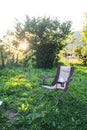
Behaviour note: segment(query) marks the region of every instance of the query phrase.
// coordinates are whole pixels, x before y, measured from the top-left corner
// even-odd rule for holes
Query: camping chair
[[[42,78],[42,82],[41,86],[48,89],[53,90],[60,90],[65,93],[62,93],[62,94],[58,96],[58,98],[55,97],[53,93],[53,95],[56,99],[56,105],[57,105],[66,92],[73,98],[74,98],[74,97],[68,89],[69,84],[72,78],[73,73],[74,69],[74,67],[70,66],[58,66],[57,71],[55,76],[46,76]],[[46,84],[46,80],[50,78],[54,79],[53,80],[51,84],[49,85],[50,84]],[[44,97],[46,93],[44,93],[44,96],[42,97]]]

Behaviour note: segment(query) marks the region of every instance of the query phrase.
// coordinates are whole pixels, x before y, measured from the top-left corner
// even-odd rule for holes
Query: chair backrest
[[[69,80],[72,76],[74,69],[74,67],[72,66],[58,66],[56,75],[54,81],[53,80],[52,85],[55,85],[57,81],[64,82]],[[65,85],[68,86],[68,83]]]
[[[58,80],[59,81],[64,82],[62,81],[67,81],[69,77],[70,75],[71,77],[71,66],[60,66],[60,70]]]

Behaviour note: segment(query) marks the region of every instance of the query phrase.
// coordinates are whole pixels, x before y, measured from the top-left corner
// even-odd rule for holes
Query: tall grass
[[[73,64],[75,69],[74,70],[73,79],[71,83],[70,84],[69,88],[72,93],[76,98],[76,100],[72,100],[67,94],[56,107],[54,107],[55,101],[55,99],[48,94],[48,95],[41,100],[41,96],[42,97],[44,93],[44,89],[40,86],[41,81],[41,77],[45,75],[55,75],[56,71],[56,68],[51,69],[38,69],[32,68],[32,70],[28,70],[27,68],[17,67],[5,68],[0,70],[0,100],[4,101],[2,106],[0,106],[0,130],[86,130],[87,128],[87,67],[85,66],[79,65],[75,65]],[[56,95],[56,91],[52,91],[52,92]]]

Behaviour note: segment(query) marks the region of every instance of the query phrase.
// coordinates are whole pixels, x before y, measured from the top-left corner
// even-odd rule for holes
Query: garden
[[[75,101],[69,96],[66,94],[62,99],[56,107],[55,104],[55,99],[49,94],[41,100],[41,96],[42,97],[44,93],[44,89],[40,86],[41,81],[41,77],[45,75],[55,75],[56,70],[56,66],[52,69],[43,69],[33,68],[31,69],[20,66],[13,66],[2,68],[0,70],[0,100],[4,102],[3,103],[0,107],[0,130],[86,130],[87,128],[87,77],[87,67],[82,65],[74,65],[74,70],[73,79],[69,86],[69,90],[72,92],[75,97]],[[56,92],[53,91],[50,93],[54,93],[56,97],[57,96]]]
[[[0,41],[0,130],[87,130],[87,36],[86,31],[83,29],[87,29],[87,25],[83,25],[82,35],[81,39],[82,43],[80,46],[80,40],[76,45],[74,43],[76,39],[71,28],[73,23],[70,21],[66,21],[61,23],[58,19],[54,18],[47,17],[39,18],[41,17],[35,18],[30,18],[29,16],[25,16],[25,22],[20,22],[16,19],[15,32],[8,31],[6,35]],[[75,98],[73,99],[66,93],[58,104],[56,105],[56,101],[54,97],[58,98],[58,91],[51,91],[47,95],[43,97],[45,90],[41,85],[41,80],[43,76],[55,76],[58,65],[72,66],[74,67],[74,71],[72,80],[69,85],[69,89]],[[65,55],[70,51],[75,56],[71,59]],[[70,44],[74,44],[73,48],[68,48]],[[87,13],[85,17],[87,18]]]

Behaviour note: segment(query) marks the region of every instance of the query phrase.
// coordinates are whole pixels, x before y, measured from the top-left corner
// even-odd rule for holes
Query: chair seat
[[[59,89],[64,90],[65,88],[66,87],[62,87],[61,84],[58,84],[53,86],[47,85],[42,85],[42,87],[50,89],[58,90]]]

